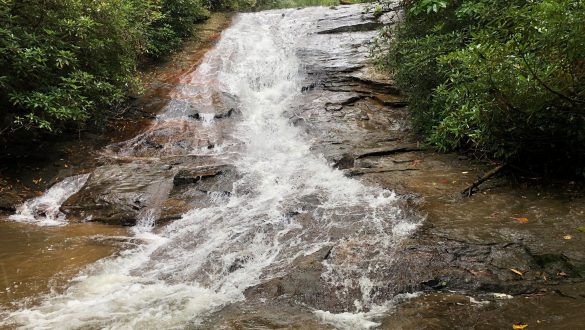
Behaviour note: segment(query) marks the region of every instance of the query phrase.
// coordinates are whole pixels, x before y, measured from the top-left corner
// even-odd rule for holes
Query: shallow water
[[[21,223],[0,219],[0,240],[2,247],[0,254],[0,279],[1,283],[0,298],[0,305],[4,308],[13,309],[21,304],[33,304],[38,298],[39,293],[47,292],[51,290],[61,291],[66,283],[83,267],[100,259],[111,255],[123,246],[111,238],[127,236],[127,230],[99,224],[82,224],[57,227],[39,227],[25,223]]]

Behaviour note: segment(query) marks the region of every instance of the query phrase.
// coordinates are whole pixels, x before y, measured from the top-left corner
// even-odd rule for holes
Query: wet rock
[[[346,153],[334,158],[334,164],[333,166],[338,169],[348,169],[353,167],[355,163],[355,159],[354,159],[353,155]]]
[[[24,201],[20,196],[13,192],[9,191],[3,191],[5,192],[0,192],[0,211],[13,212],[15,211],[17,206],[23,203]]]
[[[314,82],[306,86],[302,86],[301,91],[301,93],[304,93],[312,90],[316,87],[316,83]]]
[[[226,111],[216,112],[213,113],[213,118],[216,119],[221,119],[233,117],[231,116],[235,114],[240,114],[239,110],[234,109],[230,109]],[[197,113],[188,116],[191,118],[198,120],[203,120],[205,115],[202,113],[197,112]]]
[[[144,145],[149,148],[156,149],[162,149],[163,147],[163,145],[149,140],[145,140],[147,141],[144,141]]]
[[[549,285],[572,281],[582,276],[565,256],[559,255],[535,255],[524,245],[520,243],[504,243],[482,244],[467,242],[462,240],[442,239],[428,232],[419,235],[406,242],[397,254],[398,259],[403,260],[402,267],[407,266],[411,275],[418,274],[419,278],[418,287],[424,290],[448,290],[463,291],[472,293],[491,292],[500,292],[514,295],[534,292]],[[524,275],[519,275],[516,271],[520,272]]]
[[[245,302],[233,303],[215,313],[202,324],[200,328],[207,329],[211,329],[215,328],[224,329],[307,329],[332,330],[336,327],[326,325],[316,318],[313,310],[309,306],[293,305],[289,302],[283,301],[270,301],[270,303],[263,301],[246,300]]]
[[[134,225],[146,209],[154,208],[166,198],[172,186],[174,170],[165,164],[147,164],[139,162],[117,165],[105,165],[97,168],[90,177],[85,185],[78,193],[73,195],[62,205],[61,209],[67,216],[70,221],[96,221],[119,225]]]
[[[173,178],[173,182],[174,186],[177,186],[195,183],[204,179],[205,178],[213,177],[218,175],[230,167],[224,165],[213,165],[209,166],[203,166],[190,169],[182,169],[177,172]]]
[[[239,269],[243,268],[246,263],[248,262],[249,258],[247,257],[237,257],[229,267],[228,270],[229,273],[232,273]]]
[[[200,121],[210,120],[211,118],[216,119],[225,119],[230,118],[233,116],[241,114],[239,107],[239,100],[236,96],[223,92],[213,92],[211,99],[212,104],[198,107],[198,111],[189,115],[188,117]]]
[[[239,107],[240,101],[237,96],[224,92],[215,92],[212,96],[213,103],[215,116],[218,119],[231,117],[234,114],[239,113]]]
[[[230,109],[226,112],[216,113],[214,117],[215,119],[219,119],[228,118],[235,114],[237,110],[235,109]]]
[[[252,287],[245,291],[246,298],[254,300],[267,299],[274,301],[284,300],[292,301],[310,306],[314,308],[335,311],[340,311],[348,306],[341,306],[346,303],[351,306],[352,302],[340,302],[335,296],[335,292],[320,275],[324,270],[323,262],[330,253],[331,247],[325,247],[310,255],[297,258],[292,264],[288,273],[282,277],[276,278],[256,286]]]
[[[232,189],[233,182],[239,178],[236,169],[230,165],[212,165],[208,166],[205,166],[183,169],[176,174],[173,180],[174,186],[177,187],[183,185],[193,185],[198,190],[205,192],[222,192],[229,193]]]
[[[173,187],[170,192],[168,198],[162,203],[161,208],[160,220],[162,224],[167,221],[179,219],[183,214],[190,210],[198,208],[209,207],[210,205],[227,202],[233,189],[233,185],[240,177],[235,168],[230,165],[206,165],[182,169],[178,171],[173,180]]]

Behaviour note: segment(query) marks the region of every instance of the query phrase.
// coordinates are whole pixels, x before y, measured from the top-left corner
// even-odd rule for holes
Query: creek
[[[188,69],[157,85],[155,90],[137,101],[145,107],[156,108],[156,118],[140,125],[140,131],[128,139],[99,148],[90,170],[69,174],[39,196],[25,202],[0,225],[5,290],[0,293],[2,308],[0,327],[28,329],[324,329],[503,328],[526,322],[532,327],[578,328],[585,321],[580,312],[585,304],[585,255],[582,248],[585,238],[574,230],[585,222],[585,201],[577,189],[525,191],[495,180],[473,198],[462,199],[458,192],[487,168],[484,164],[424,150],[410,128],[405,98],[388,77],[373,70],[368,48],[382,25],[392,25],[400,15],[395,9],[377,18],[362,5],[278,10],[239,14],[200,61],[187,64]]]

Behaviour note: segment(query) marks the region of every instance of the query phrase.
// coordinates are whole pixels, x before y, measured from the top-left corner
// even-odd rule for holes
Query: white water
[[[357,288],[361,293],[356,299],[354,310],[335,316],[326,310],[317,313],[325,322],[343,328],[369,328],[376,324],[369,319],[380,315],[380,307],[374,303],[377,287],[384,285],[378,275],[381,269],[392,263],[392,246],[417,227],[417,219],[407,219],[398,206],[397,198],[393,192],[366,186],[329,167],[323,158],[311,153],[307,139],[298,129],[290,125],[283,115],[299,95],[305,75],[296,52],[305,35],[310,31],[321,9],[313,9],[313,18],[305,11],[288,10],[284,19],[279,11],[240,15],[225,33],[216,48],[209,53],[202,68],[193,74],[191,81],[198,81],[201,75],[217,74],[217,88],[237,96],[241,103],[242,119],[233,135],[245,147],[234,163],[242,177],[235,185],[229,199],[223,198],[205,208],[187,212],[182,218],[154,233],[148,217],[136,234],[145,244],[116,258],[100,262],[78,277],[63,294],[48,297],[41,305],[22,309],[10,315],[9,321],[21,325],[23,329],[66,329],[89,328],[118,329],[179,329],[200,324],[210,314],[231,303],[245,300],[244,289],[286,274],[297,257],[309,255],[325,247],[333,247],[331,258],[323,262],[327,272],[322,276],[340,300],[353,299],[351,292]],[[214,120],[205,120],[205,126],[214,125]]]
[[[419,297],[421,293],[415,293],[401,294],[397,295],[382,305],[373,305],[369,311],[365,312],[358,312],[352,313],[348,312],[340,313],[332,313],[328,311],[316,310],[315,309],[314,314],[325,323],[333,326],[339,329],[371,329],[380,326],[380,323],[371,320],[382,318],[388,310],[393,308],[398,303],[402,301],[414,298]]]
[[[8,218],[14,221],[32,223],[41,226],[60,226],[66,224],[65,216],[60,210],[61,205],[71,196],[81,189],[89,177],[89,173],[75,176],[69,177],[55,184],[41,196],[28,200],[17,208],[17,213]]]

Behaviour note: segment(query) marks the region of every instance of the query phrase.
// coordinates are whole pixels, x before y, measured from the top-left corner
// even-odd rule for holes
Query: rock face
[[[166,105],[166,109],[148,129],[130,140],[110,145],[104,149],[101,158],[102,165],[95,170],[86,184],[81,190],[66,201],[61,208],[71,221],[98,221],[111,224],[134,225],[140,220],[153,218],[160,219],[160,223],[168,220],[180,218],[181,214],[193,208],[205,206],[211,197],[217,199],[216,193],[228,194],[232,189],[232,185],[237,176],[234,168],[228,165],[230,159],[216,159],[217,150],[227,151],[238,148],[237,142],[233,141],[230,136],[234,122],[239,118],[238,99],[225,93],[214,93],[204,102],[198,99],[190,99],[194,89],[198,90],[197,84],[205,84],[210,82],[198,82],[193,86],[187,86],[182,89],[188,91],[182,98],[174,99]]]
[[[219,201],[227,201],[233,189],[233,183],[239,179],[239,175],[236,170],[232,165],[212,165],[185,169],[178,171],[173,180],[173,186],[167,199],[162,205],[162,210],[160,218],[161,222],[178,219],[186,212],[193,209],[205,207]]]

